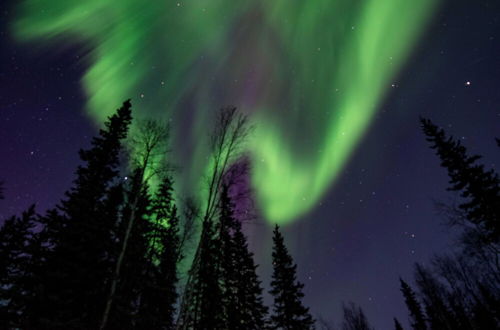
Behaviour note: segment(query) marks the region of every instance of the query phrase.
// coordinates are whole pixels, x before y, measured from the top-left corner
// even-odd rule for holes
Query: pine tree
[[[213,221],[205,220],[202,223],[201,236],[197,247],[196,264],[192,265],[189,271],[189,279],[185,289],[179,317],[177,323],[177,329],[224,329],[225,325],[225,317],[224,312],[220,265],[221,255],[220,241],[217,236],[217,229]]]
[[[24,305],[33,293],[29,286],[31,274],[31,265],[34,261],[32,253],[34,236],[33,229],[37,223],[36,216],[33,205],[19,217],[13,216],[5,221],[0,229],[0,271],[0,311],[0,328],[16,328],[21,326],[24,310]]]
[[[474,294],[475,299],[471,308],[471,318],[473,324],[479,329],[495,329],[500,327],[500,299],[495,291],[490,288],[486,288],[483,284],[479,284],[478,292]],[[500,288],[496,288],[497,291]]]
[[[395,330],[403,330],[403,328],[401,324],[397,318],[394,318],[394,320]]]
[[[347,305],[344,303],[342,307],[343,311],[343,315],[342,330],[373,330],[368,321],[361,307],[351,302]]]
[[[192,287],[191,302],[188,308],[190,309],[189,318],[182,322],[183,327],[190,329],[224,329],[225,321],[224,312],[222,302],[222,290],[220,280],[220,274],[219,261],[220,251],[219,242],[216,236],[216,232],[214,225],[211,221],[204,221],[199,245],[200,257],[199,267],[193,269],[196,273],[192,275],[194,282]]]
[[[414,330],[426,330],[427,328],[425,320],[425,317],[420,304],[417,299],[416,295],[412,288],[402,279],[400,277],[400,289],[403,294],[410,318],[410,324]]]
[[[271,317],[271,323],[272,329],[298,330],[301,329],[314,329],[314,322],[309,312],[308,308],[304,307],[301,300],[304,295],[302,291],[304,285],[296,280],[296,267],[284,243],[284,239],[279,230],[279,225],[275,226],[273,240],[273,251],[272,255],[273,263],[273,273],[270,294],[274,297],[273,314]]]
[[[460,141],[453,139],[453,137],[447,137],[443,129],[439,128],[427,119],[421,118],[421,124],[428,141],[431,142],[431,148],[435,149],[437,154],[441,160],[441,166],[447,168],[451,186],[450,190],[461,192],[461,196],[466,200],[458,207],[465,212],[466,218],[471,223],[477,226],[483,237],[484,244],[500,244],[500,180],[497,174],[492,170],[486,171],[483,166],[476,163],[480,156],[469,156],[465,148]]]
[[[166,176],[160,185],[152,203],[151,230],[146,236],[149,242],[149,250],[145,257],[146,265],[143,276],[143,287],[140,294],[137,324],[137,329],[174,329],[175,306],[178,298],[176,287],[178,280],[177,266],[182,257],[180,249],[179,228],[179,221],[177,213],[177,208],[172,197],[173,183],[170,177]]]
[[[257,266],[254,264],[253,255],[248,249],[247,241],[241,229],[241,224],[234,216],[233,209],[233,205],[229,196],[229,187],[225,185],[221,193],[220,234],[222,258],[221,267],[223,294],[223,303],[225,308],[226,322],[226,328],[235,330],[244,329],[264,329],[266,325],[266,320],[267,308],[263,305],[262,290],[256,271]]]
[[[500,321],[500,312],[497,307],[500,295],[498,290],[500,279],[499,273],[500,203],[500,179],[493,170],[486,171],[483,166],[476,163],[481,156],[469,156],[459,140],[446,136],[445,132],[427,119],[421,119],[422,128],[433,148],[441,160],[441,166],[447,169],[450,180],[450,190],[460,192],[463,202],[457,207],[443,206],[450,224],[462,229],[460,251],[455,256],[434,258],[433,267],[430,271],[417,264],[415,277],[427,312],[429,326],[434,329],[450,329],[491,328]],[[485,299],[482,288],[487,288],[488,296],[492,299]],[[498,138],[496,143],[500,146]]]
[[[131,242],[132,237],[134,232],[140,231],[139,228],[146,230],[147,222],[140,221],[141,217],[149,217],[145,209],[143,213],[140,212],[140,203],[148,199],[148,189],[151,178],[163,170],[162,162],[165,156],[168,151],[167,147],[169,134],[169,126],[152,120],[149,120],[138,123],[136,130],[129,140],[130,146],[130,161],[132,165],[132,178],[128,195],[126,213],[122,214],[122,221],[121,223],[123,230],[119,238],[119,243],[120,247],[114,267],[113,273],[102,315],[99,325],[99,329],[103,330],[108,326],[108,322],[110,315],[117,293],[118,288],[124,265],[129,261],[125,260],[126,256],[132,253],[141,253],[137,251],[126,251],[130,249],[129,245],[144,246],[142,234],[135,235],[137,242]],[[142,222],[137,225],[136,222]]]
[[[115,249],[116,216],[109,216],[109,206],[108,195],[119,180],[119,158],[122,147],[122,140],[126,137],[131,118],[131,103],[127,100],[105,124],[98,137],[93,138],[91,149],[79,151],[80,157],[84,164],[78,167],[74,184],[57,210],[50,212],[42,220],[46,225],[43,231],[50,249],[43,272],[37,276],[43,297],[28,307],[32,327],[42,329],[83,329],[96,328],[103,307]]]
[[[128,247],[123,255],[120,275],[116,280],[116,289],[113,298],[113,304],[110,308],[106,327],[112,329],[136,329],[136,322],[139,318],[138,314],[141,295],[148,280],[146,277],[146,269],[148,269],[148,263],[147,256],[150,244],[148,235],[152,230],[152,226],[148,220],[151,216],[151,198],[147,186],[143,186],[137,198],[134,197],[130,187],[126,187],[125,199],[122,210],[120,214],[122,220],[120,224],[118,233],[119,241],[117,248],[117,255],[121,251],[122,241],[128,226],[128,222],[123,219],[128,219],[132,210],[131,199],[135,199],[134,207],[134,211],[136,215],[136,220],[129,235]]]

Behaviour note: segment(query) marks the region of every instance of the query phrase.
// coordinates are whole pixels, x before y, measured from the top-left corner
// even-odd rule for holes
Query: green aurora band
[[[136,115],[173,120],[173,145],[175,157],[184,165],[180,185],[186,190],[200,187],[203,181],[201,174],[207,167],[208,147],[205,143],[216,109],[225,104],[234,104],[250,116],[255,129],[246,146],[252,161],[252,183],[259,207],[267,221],[287,223],[311,210],[335,180],[368,126],[394,79],[437,6],[438,0],[276,0],[270,1],[198,0],[25,0],[17,7],[17,18],[13,25],[13,32],[18,40],[37,40],[44,44],[50,43],[83,45],[86,52],[82,59],[88,68],[82,80],[89,114],[98,124],[111,114],[121,100],[133,97]]]

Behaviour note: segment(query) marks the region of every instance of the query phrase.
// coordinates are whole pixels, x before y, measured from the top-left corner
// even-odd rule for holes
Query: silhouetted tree
[[[78,167],[73,187],[66,193],[66,197],[56,211],[49,212],[43,221],[46,227],[44,235],[48,236],[46,240],[51,246],[44,271],[40,276],[41,293],[44,297],[40,304],[31,306],[31,314],[40,316],[40,320],[33,320],[33,328],[64,329],[95,328],[103,308],[105,289],[109,282],[110,271],[113,264],[115,237],[116,217],[110,217],[105,210],[109,207],[108,195],[119,180],[119,157],[122,150],[122,140],[126,137],[131,118],[131,102],[127,100],[105,124],[98,137],[93,137],[91,149],[79,151],[80,157],[84,164]]]
[[[173,183],[171,177],[165,176],[160,185],[152,203],[152,215],[150,220],[152,227],[150,231],[146,236],[149,242],[149,249],[145,259],[147,263],[141,278],[142,286],[139,299],[139,306],[137,318],[137,329],[174,329],[175,308],[178,296],[176,288],[178,280],[178,263],[182,257],[180,248],[179,223],[176,206],[173,199]]]
[[[254,264],[253,255],[248,249],[248,245],[245,237],[241,229],[241,225],[239,220],[235,219],[233,211],[233,204],[229,195],[229,187],[225,185],[221,193],[219,227],[220,225],[220,232],[219,236],[221,247],[222,258],[221,263],[221,274],[223,298],[223,303],[225,308],[226,328],[235,330],[242,329],[265,329],[267,309],[264,305],[262,298],[262,289],[256,271],[257,266]]]
[[[459,329],[459,320],[456,319],[448,302],[449,293],[446,289],[431,272],[419,264],[416,264],[415,271],[415,280],[419,289],[420,295],[422,299],[430,329]]]
[[[464,202],[456,206],[440,205],[450,224],[462,229],[459,247],[451,256],[435,257],[431,268],[425,269],[420,265],[416,265],[415,278],[427,315],[429,327],[433,329],[496,329],[500,323],[500,312],[497,307],[500,301],[500,264],[499,260],[500,254],[500,180],[493,170],[486,171],[483,166],[476,163],[480,156],[469,156],[459,140],[446,136],[445,132],[430,121],[422,118],[421,120],[422,128],[433,148],[441,160],[441,165],[447,169],[451,186],[448,190],[459,191]]]
[[[21,327],[23,320],[24,306],[27,300],[32,299],[29,295],[33,295],[33,291],[30,285],[33,270],[31,266],[34,261],[32,250],[34,246],[34,238],[33,229],[37,222],[34,206],[32,206],[26,211],[22,213],[21,217],[13,216],[5,221],[0,229],[0,324],[0,328],[7,329]]]
[[[368,321],[363,311],[360,306],[358,306],[351,302],[347,305],[344,303],[342,307],[343,311],[343,315],[342,330],[373,330]]]
[[[301,300],[304,295],[302,291],[304,285],[296,280],[296,267],[284,243],[284,239],[279,230],[279,225],[275,226],[273,238],[273,250],[272,254],[273,264],[273,271],[270,294],[274,297],[273,312],[271,319],[271,325],[272,329],[284,329],[288,330],[295,329],[314,329],[314,322],[309,312],[308,308],[304,307]]]
[[[402,279],[400,277],[400,289],[403,294],[407,308],[409,312],[410,321],[410,325],[416,330],[426,330],[427,328],[425,321],[425,317],[420,304],[417,299],[416,295],[412,288]]]
[[[151,215],[150,209],[151,199],[147,187],[143,187],[136,202],[134,211],[137,217],[137,219],[130,233],[129,238],[128,247],[123,255],[120,275],[117,279],[114,277],[111,279],[116,280],[116,287],[112,307],[109,312],[109,316],[107,324],[107,328],[132,329],[136,328],[135,323],[138,317],[138,307],[140,295],[144,287],[144,283],[147,282],[144,272],[147,266],[146,256],[149,246],[149,242],[146,234],[151,231],[151,226],[147,220]],[[131,187],[125,184],[125,193],[124,202],[120,214],[120,218],[127,219],[132,211],[129,201],[131,191]],[[122,221],[119,223],[118,234],[119,239],[123,239],[124,234],[128,227],[128,221]],[[122,244],[117,244],[117,256],[121,252]]]
[[[222,290],[220,280],[220,274],[219,261],[220,251],[219,242],[216,236],[216,230],[214,224],[210,221],[203,221],[202,228],[202,235],[206,235],[200,239],[198,250],[200,251],[199,260],[199,265],[195,268],[191,268],[191,277],[192,281],[191,286],[190,300],[180,325],[186,329],[224,329],[225,322],[224,309],[222,303]]]
[[[163,167],[162,162],[165,156],[168,151],[167,146],[169,134],[169,126],[153,121],[145,121],[140,123],[136,126],[136,130],[129,141],[132,147],[130,149],[132,168],[133,173],[129,192],[128,193],[126,212],[122,215],[124,230],[120,238],[120,247],[114,270],[110,287],[99,327],[101,330],[106,328],[120,278],[122,267],[124,264],[130,239],[133,233],[136,220],[141,217],[147,217],[147,214],[138,212],[141,198],[146,198],[149,181],[153,176],[161,171]],[[144,243],[139,242],[142,234],[138,233],[134,244],[144,246]],[[146,222],[137,225],[141,227],[146,227]],[[132,252],[141,254],[138,249]]]
[[[403,330],[403,328],[401,324],[398,320],[399,319],[395,318],[394,319],[395,330]]]
[[[466,201],[459,206],[465,213],[465,220],[473,224],[480,233],[484,244],[492,243],[496,244],[500,244],[500,180],[497,174],[492,170],[486,171],[483,165],[478,165],[477,161],[481,156],[469,156],[460,141],[446,136],[444,130],[439,128],[427,119],[421,118],[422,129],[431,143],[431,148],[435,149],[437,154],[441,160],[441,166],[447,168],[451,186],[449,190],[459,191],[461,195]]]
[[[177,325],[179,329],[192,329],[202,325],[208,329],[212,326],[223,326],[225,318],[222,303],[222,291],[220,280],[220,264],[221,259],[220,240],[217,223],[220,201],[220,195],[225,175],[232,163],[238,159],[241,155],[243,143],[249,131],[247,116],[239,114],[234,107],[220,110],[216,120],[215,127],[210,137],[210,168],[207,178],[207,184],[206,197],[204,201],[204,210],[201,215],[202,225],[199,243],[197,246],[184,291]],[[210,303],[206,303],[210,299]]]

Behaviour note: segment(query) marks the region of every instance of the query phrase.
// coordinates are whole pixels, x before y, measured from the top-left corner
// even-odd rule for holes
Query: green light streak
[[[64,43],[79,41],[90,51],[84,60],[89,67],[81,82],[88,97],[87,108],[91,117],[99,123],[114,110],[121,100],[133,97],[135,109],[140,109],[140,115],[179,119],[185,111],[186,98],[190,100],[191,122],[188,130],[174,121],[174,151],[184,168],[181,184],[187,191],[199,186],[207,157],[206,137],[214,110],[226,103],[238,105],[250,113],[257,129],[247,145],[253,160],[252,180],[260,208],[268,221],[285,223],[297,218],[313,208],[335,180],[367,128],[396,75],[401,68],[437,4],[438,0],[366,0],[362,1],[340,0],[293,1],[287,0],[241,2],[225,0],[184,0],[171,1],[107,0],[25,0],[20,6],[13,32],[21,40],[38,39],[45,43],[55,41]],[[191,142],[190,152],[181,151]]]

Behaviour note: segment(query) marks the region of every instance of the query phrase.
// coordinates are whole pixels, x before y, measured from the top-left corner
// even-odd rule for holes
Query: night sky
[[[447,0],[438,7],[396,76],[392,77],[369,125],[325,193],[318,197],[308,211],[283,226],[284,235],[297,264],[300,280],[305,283],[305,301],[314,315],[336,323],[340,322],[341,301],[352,301],[361,305],[372,324],[378,329],[390,329],[394,315],[407,324],[406,310],[399,289],[398,276],[410,280],[414,262],[428,263],[433,254],[445,252],[455,241],[434,207],[434,201],[453,202],[457,196],[446,190],[448,177],[419,129],[418,116],[430,118],[464,143],[470,153],[481,154],[486,168],[499,166],[500,154],[493,138],[500,136],[500,2],[481,0]],[[78,160],[77,149],[89,146],[90,139],[96,132],[95,117],[85,111],[87,95],[82,88],[81,80],[90,64],[85,60],[92,50],[83,42],[71,42],[71,37],[47,46],[42,42],[17,42],[11,32],[11,23],[16,20],[14,1],[3,1],[0,6],[0,178],[5,181],[5,199],[0,204],[0,219],[21,212],[33,202],[40,213],[56,203],[70,186]],[[246,226],[257,259],[264,284],[268,286],[270,276],[271,220],[260,219]],[[213,95],[206,97],[211,107],[223,106],[229,98],[220,91],[212,88]],[[237,50],[259,39],[259,33],[247,39],[238,32],[231,36]],[[172,125],[181,122],[183,127],[195,119],[196,112],[186,110],[184,115],[175,117]],[[144,105],[144,91],[138,90],[131,96],[133,104]],[[253,93],[251,102],[244,98],[243,110],[258,102],[262,91]],[[269,56],[269,63],[258,57],[253,65],[272,67],[275,56]],[[293,115],[309,123],[311,115],[304,109]],[[210,73],[215,81],[225,81],[224,70]],[[177,107],[194,108],[187,99],[176,101]],[[122,99],[111,99],[111,111],[121,104]],[[193,87],[183,95],[194,95],[201,89]],[[199,59],[195,65],[202,67],[208,64]],[[259,18],[258,14],[246,15],[249,20]],[[188,168],[193,165],[181,163],[181,167]],[[258,85],[260,77],[252,82]]]

